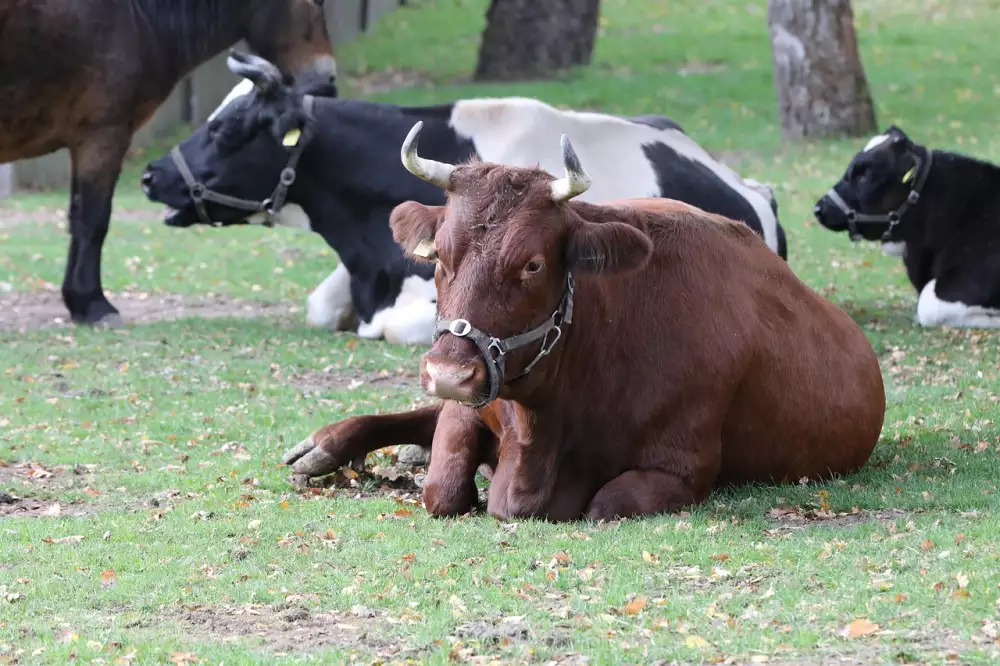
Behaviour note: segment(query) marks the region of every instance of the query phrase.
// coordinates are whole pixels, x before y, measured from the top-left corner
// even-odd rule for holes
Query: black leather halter
[[[300,139],[292,149],[286,166],[281,172],[278,183],[270,196],[262,201],[255,201],[231,196],[216,192],[196,180],[178,146],[173,147],[170,154],[187,186],[200,220],[210,226],[213,222],[203,202],[208,201],[232,208],[257,213],[262,212],[266,214],[265,226],[274,226],[274,217],[283,207],[288,190],[295,181],[297,164],[306,146],[314,134],[314,120],[312,115],[314,100],[313,95],[303,95],[303,107],[306,113],[306,120]]]
[[[513,380],[525,376],[540,360],[550,352],[562,335],[562,326],[572,322],[574,286],[572,274],[567,274],[567,288],[555,312],[541,324],[524,333],[502,339],[487,334],[472,326],[465,318],[447,319],[437,318],[433,339],[435,341],[447,332],[459,337],[467,338],[476,344],[483,355],[488,372],[489,388],[489,395],[471,407],[477,408],[482,407],[496,399],[505,381],[506,361],[506,354],[542,338],[541,348],[532,361],[517,375],[509,379]]]
[[[850,207],[832,187],[826,195],[847,217],[849,232],[852,240],[858,240],[861,236],[857,230],[857,224],[889,224],[881,238],[882,242],[891,241],[891,233],[898,224],[909,207],[918,202],[932,166],[932,149],[927,149],[926,160],[922,160],[914,154],[919,174],[907,197],[897,209],[884,214],[869,214],[861,213]]]

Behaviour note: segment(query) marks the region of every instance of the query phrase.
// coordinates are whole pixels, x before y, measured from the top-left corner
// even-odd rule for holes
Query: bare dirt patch
[[[425,73],[403,69],[391,69],[381,70],[358,76],[348,77],[348,84],[362,95],[376,94],[400,89],[431,85],[432,81]]]
[[[768,517],[774,528],[766,531],[770,534],[799,530],[811,527],[839,528],[855,526],[873,521],[888,522],[893,522],[911,514],[900,509],[889,509],[874,511],[867,511],[857,510],[849,512],[836,512],[828,510],[822,510],[804,509],[800,507],[776,507],[769,512]]]
[[[9,517],[42,517],[79,516],[89,512],[90,507],[82,501],[63,502],[43,496],[75,485],[89,475],[92,470],[91,466],[78,465],[72,468],[66,466],[47,468],[35,462],[6,463],[0,459],[0,518]]]
[[[209,298],[172,294],[154,295],[143,293],[121,292],[107,295],[113,304],[119,309],[126,324],[141,324],[174,320],[187,317],[208,318],[233,317],[275,317],[299,312],[301,307],[280,303],[269,303],[221,296]],[[0,320],[0,331],[24,331],[68,328],[73,326],[59,292],[24,292],[0,293],[0,312],[5,313]]]
[[[178,619],[196,634],[225,642],[252,640],[279,654],[302,652],[324,648],[339,647],[382,657],[397,655],[402,648],[391,639],[391,625],[376,611],[358,606],[349,613],[310,610],[303,604],[287,603],[277,606],[257,604],[234,607],[185,606]]]
[[[419,389],[419,377],[411,371],[403,369],[392,372],[385,370],[374,372],[351,370],[334,371],[332,368],[319,371],[300,372],[293,370],[287,374],[273,375],[274,379],[281,379],[305,392],[354,390],[363,387],[369,388],[406,389]]]

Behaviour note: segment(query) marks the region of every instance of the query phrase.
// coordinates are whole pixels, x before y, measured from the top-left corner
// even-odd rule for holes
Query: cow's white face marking
[[[883,242],[882,246],[882,250],[885,255],[893,257],[904,257],[906,250],[906,243],[902,241],[896,242]]]
[[[660,189],[655,170],[643,151],[644,146],[662,142],[682,156],[709,169],[726,184],[744,197],[757,213],[767,245],[776,252],[778,247],[777,222],[766,196],[746,182],[729,167],[715,160],[698,144],[682,132],[672,129],[659,129],[606,114],[558,109],[539,100],[529,98],[509,97],[471,99],[456,102],[450,120],[451,127],[459,135],[472,141],[479,156],[484,160],[524,167],[538,166],[555,175],[561,175],[564,170],[559,135],[566,133],[592,180],[592,186],[576,199],[593,203],[622,198],[659,196]]]
[[[986,307],[955,302],[944,301],[938,298],[935,291],[936,279],[926,283],[919,297],[916,316],[916,321],[924,327],[943,326],[975,328],[1000,328],[1000,309]]]
[[[392,307],[383,309],[375,314],[370,322],[360,324],[357,332],[360,337],[371,339],[384,338],[388,342],[395,344],[414,344],[429,345],[433,342],[432,337],[437,305],[436,306],[437,293],[433,280],[426,280],[416,275],[411,275],[404,280],[399,294]]]
[[[353,305],[350,290],[350,274],[342,262],[307,298],[307,325],[337,331],[346,330],[353,314]]]
[[[884,143],[889,140],[890,136],[883,134],[881,135],[877,135],[871,138],[865,146],[862,152],[867,152],[876,148]]]
[[[242,79],[226,96],[218,106],[208,117],[208,121],[213,120],[224,108],[230,104],[233,100],[248,94],[252,91],[254,86],[253,82],[248,79]]]

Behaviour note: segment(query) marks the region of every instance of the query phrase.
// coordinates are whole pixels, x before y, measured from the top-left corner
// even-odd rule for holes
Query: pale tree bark
[[[476,71],[474,77],[478,81],[507,81],[549,77],[569,67],[589,64],[592,57],[598,22],[600,0],[492,0],[487,13],[487,24],[482,37]]]
[[[874,106],[858,50],[850,0],[768,0],[768,17],[772,46],[774,74],[782,132],[785,138],[794,139],[810,136],[838,135],[859,136],[873,133],[876,126]]]

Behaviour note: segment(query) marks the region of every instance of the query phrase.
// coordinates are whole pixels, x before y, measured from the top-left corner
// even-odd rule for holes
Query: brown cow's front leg
[[[478,496],[475,480],[476,471],[481,463],[488,463],[495,445],[495,436],[486,427],[476,410],[454,402],[448,402],[442,408],[433,440],[431,460],[424,488],[423,498],[426,510],[436,516],[453,516],[468,512],[475,506]]]
[[[611,480],[600,489],[591,501],[586,513],[587,517],[593,520],[608,520],[671,512],[704,501],[710,490],[710,485],[699,489],[690,480],[686,480],[674,474],[655,470],[630,470]]]
[[[80,324],[98,324],[117,327],[123,324],[119,312],[108,300],[103,291],[101,269],[103,245],[109,229],[115,187],[130,140],[129,130],[125,126],[93,129],[80,144],[71,147],[72,175],[72,190],[69,211],[69,228],[71,239],[62,289],[63,300],[74,322]]]
[[[499,461],[490,485],[487,510],[490,514],[503,521],[517,518],[544,517],[558,480],[557,467],[558,450],[546,447],[502,442],[500,448]]]
[[[326,475],[352,461],[360,460],[363,464],[365,456],[370,452],[393,445],[411,443],[426,448],[431,448],[441,404],[406,412],[391,414],[357,416],[320,428],[284,455],[282,462],[291,466],[294,473],[314,477]]]

